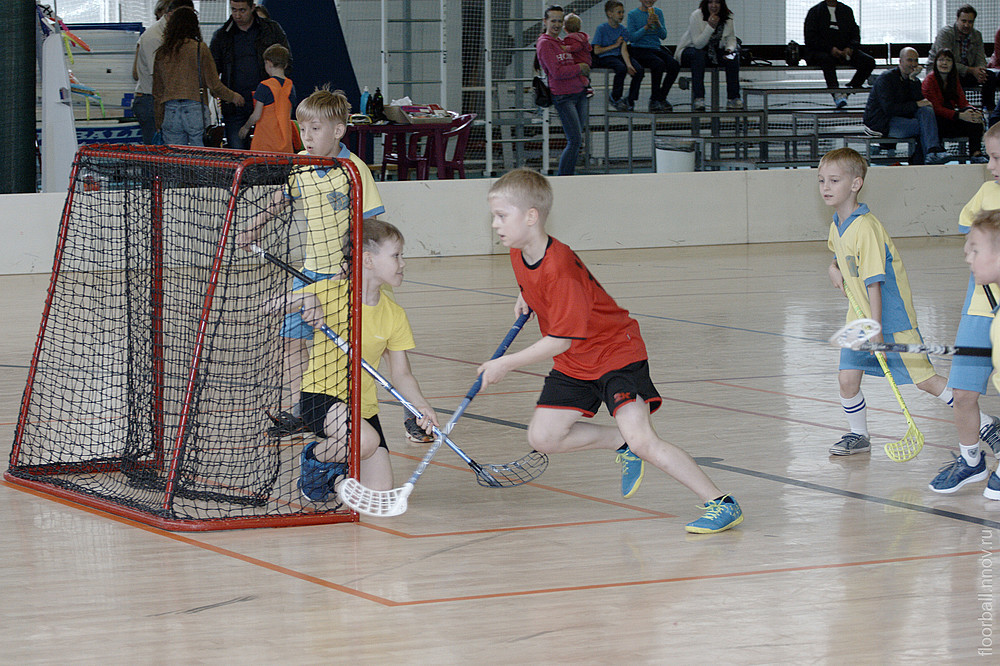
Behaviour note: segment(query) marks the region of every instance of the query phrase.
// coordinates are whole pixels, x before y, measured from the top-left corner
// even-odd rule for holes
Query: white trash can
[[[655,143],[655,173],[695,172],[697,143],[693,141],[680,139],[656,138]]]

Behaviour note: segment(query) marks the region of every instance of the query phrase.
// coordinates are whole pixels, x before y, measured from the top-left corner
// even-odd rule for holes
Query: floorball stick
[[[873,319],[859,319],[851,322],[834,334],[829,341],[833,346],[860,351],[892,353],[902,353],[988,357],[992,355],[992,348],[942,345],[935,344],[895,343],[874,343],[869,340],[881,331],[881,325]]]
[[[362,485],[359,480],[349,477],[338,488],[338,495],[343,503],[362,514],[381,517],[396,516],[405,512],[408,508],[407,499],[422,474],[455,424],[482,386],[482,379],[480,375],[476,380],[463,400],[441,432],[445,435],[436,438],[406,483],[401,487],[385,491],[373,490]],[[504,354],[529,317],[529,313],[524,313],[517,319],[491,358],[496,359]],[[547,466],[547,458],[542,454],[533,451],[529,456],[535,455],[535,467],[540,460]],[[523,459],[509,465],[525,466],[528,462]]]
[[[889,369],[887,361],[883,352],[874,352],[877,359],[907,421],[908,428],[904,437],[899,441],[886,443],[884,449],[887,456],[895,462],[905,462],[916,457],[923,448],[924,436],[917,427],[908,410],[897,385]],[[845,293],[854,311],[859,318],[864,318],[864,313],[845,281],[843,285]],[[874,320],[867,320],[878,325]],[[876,336],[877,332],[870,335]]]
[[[482,486],[496,488],[520,486],[537,478],[547,469],[548,459],[544,454],[533,451],[520,459],[509,463],[497,465],[493,464],[481,465],[472,459],[443,432],[435,426],[432,430],[436,437],[446,444],[475,472],[477,483]],[[361,367],[402,404],[404,408],[420,420],[424,416],[372,366],[362,358]],[[256,245],[251,243],[250,249],[263,258],[293,275],[308,284],[315,283],[313,279]],[[350,354],[349,344],[325,324],[319,329],[346,354]],[[509,333],[511,342],[521,328],[512,331],[513,335]],[[384,513],[376,515],[390,515]]]

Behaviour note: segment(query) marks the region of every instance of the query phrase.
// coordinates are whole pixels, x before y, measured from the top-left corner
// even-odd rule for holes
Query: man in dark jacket
[[[239,131],[253,112],[253,94],[259,83],[269,77],[264,68],[263,53],[270,45],[279,44],[288,49],[288,43],[285,33],[277,22],[257,16],[253,0],[229,0],[231,16],[212,36],[210,48],[223,84],[242,95],[248,103],[242,107],[222,102],[222,113],[226,128],[228,148],[248,148],[244,140],[239,137]]]
[[[854,66],[855,73],[848,85],[849,88],[860,88],[874,69],[876,60],[860,50],[860,30],[850,7],[836,0],[823,0],[808,11],[804,24],[805,58],[808,65],[822,67],[827,87],[833,89],[839,87],[836,71],[837,66]],[[847,93],[833,93],[836,108],[844,108],[847,104]]]
[[[876,79],[868,98],[863,119],[866,130],[870,135],[900,138],[918,137],[918,144],[910,160],[910,164],[940,164],[948,161],[949,156],[940,145],[936,118],[931,102],[923,98],[920,81],[917,77],[920,67],[917,51],[909,46],[901,50],[898,67],[884,72]]]

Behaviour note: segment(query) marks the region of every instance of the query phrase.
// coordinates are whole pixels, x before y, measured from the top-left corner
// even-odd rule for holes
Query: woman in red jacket
[[[983,131],[983,118],[981,112],[968,103],[955,70],[954,57],[950,49],[942,49],[937,52],[934,63],[934,71],[929,73],[921,84],[924,97],[932,103],[937,120],[940,137],[967,137],[969,153],[973,162],[984,163],[988,160],[981,154],[981,143]]]

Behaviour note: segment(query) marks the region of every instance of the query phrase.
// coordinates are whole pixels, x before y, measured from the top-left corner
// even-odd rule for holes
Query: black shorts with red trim
[[[553,369],[545,379],[542,391],[536,406],[550,408],[579,410],[585,417],[593,417],[604,402],[612,416],[624,404],[640,399],[646,402],[652,414],[662,405],[662,399],[650,379],[648,361],[644,360],[629,364],[620,369],[609,372],[595,380],[583,380],[575,378]]]

